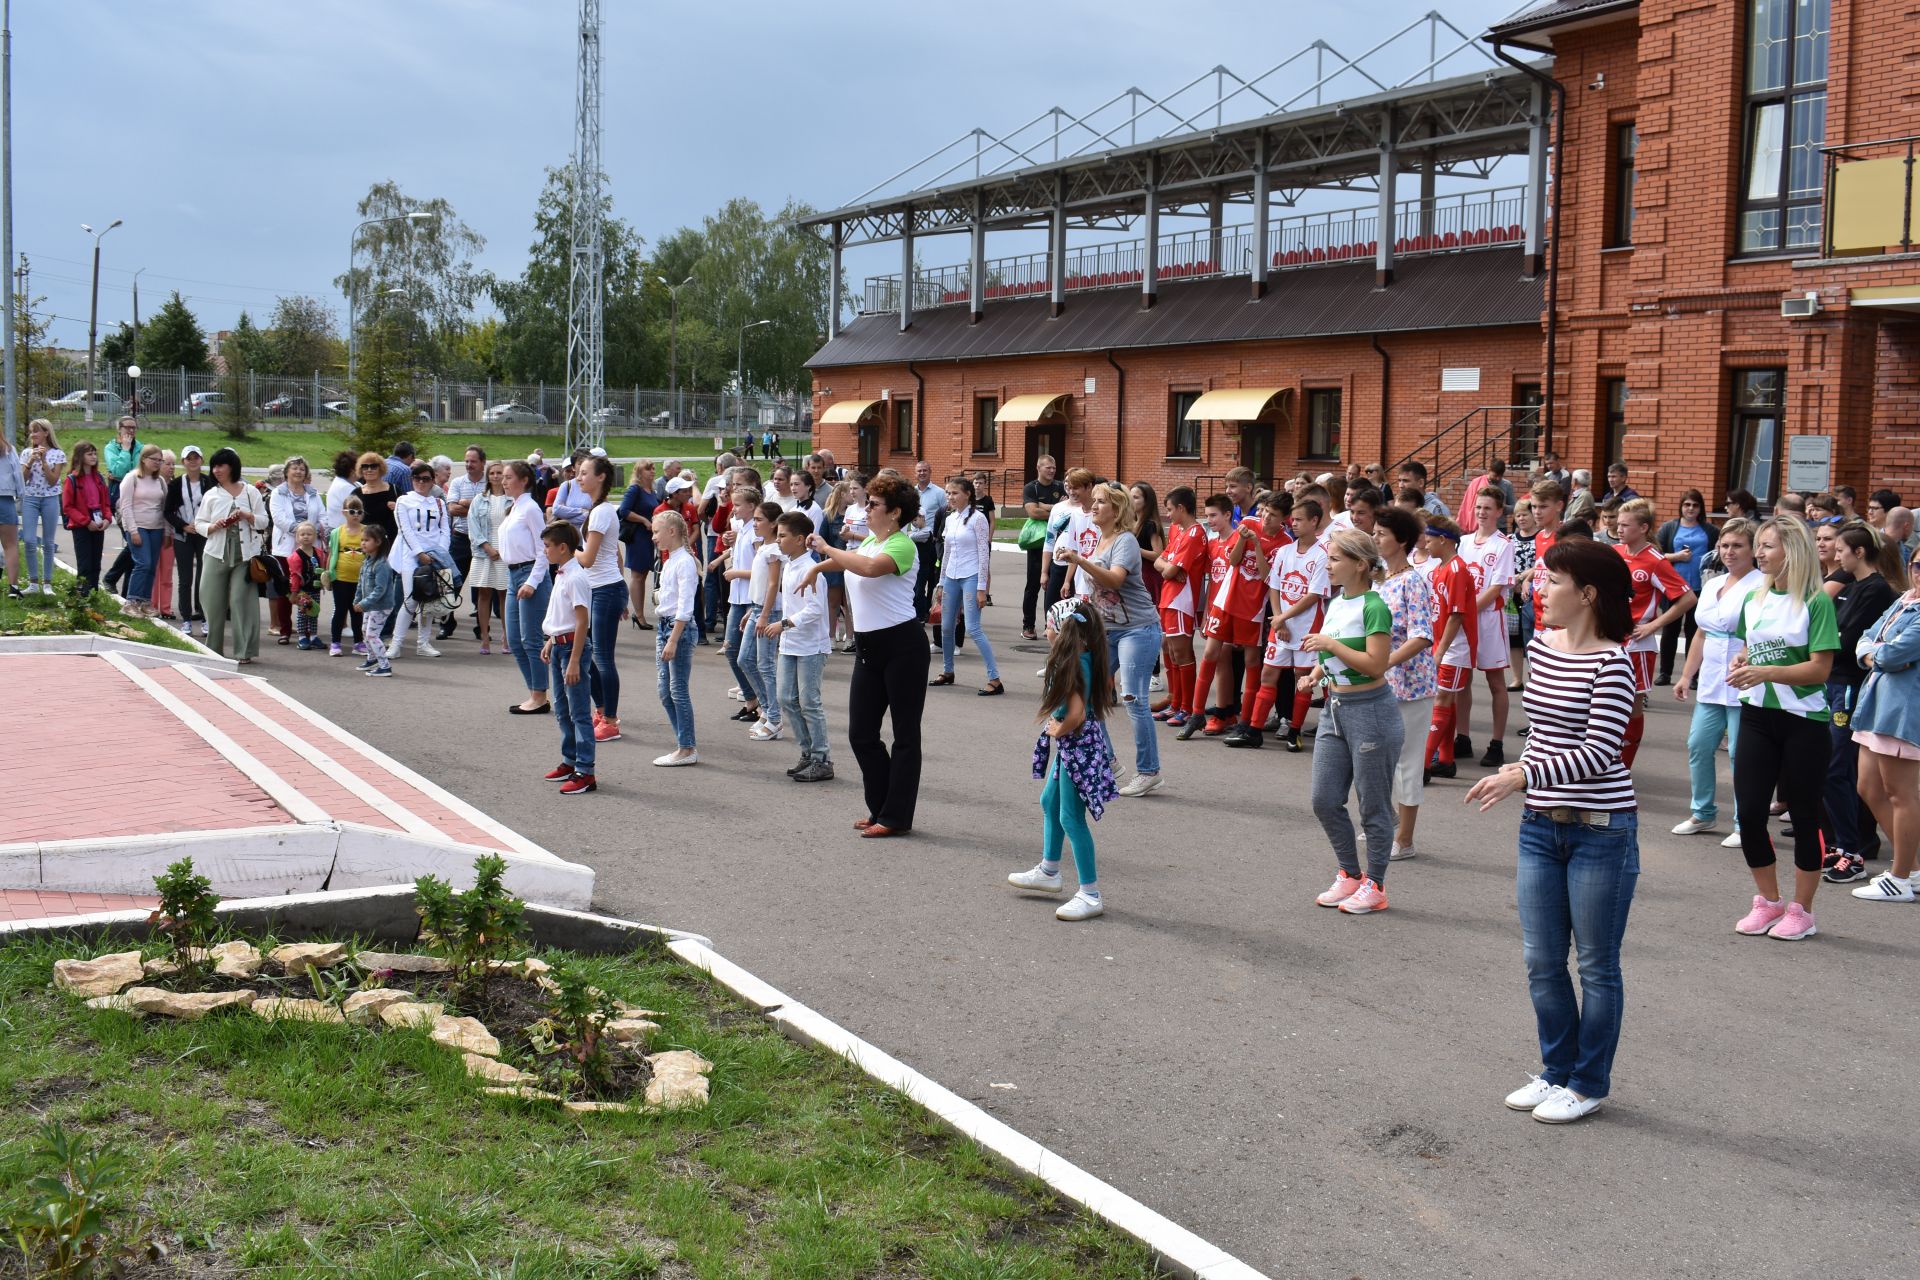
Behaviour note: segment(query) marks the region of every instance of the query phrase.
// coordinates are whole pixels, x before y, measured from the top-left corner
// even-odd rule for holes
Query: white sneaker
[[[1018,889],[1043,892],[1058,893],[1063,889],[1063,881],[1060,872],[1048,873],[1037,865],[1029,870],[1009,874],[1006,879],[1010,885]]]
[[[1057,919],[1070,922],[1086,920],[1103,914],[1103,901],[1099,898],[1088,897],[1084,892],[1077,892],[1074,896],[1056,910],[1055,914]]]
[[[55,593],[55,587],[50,583],[42,583],[40,587],[41,594],[45,596],[53,596]]]
[[[416,655],[431,658],[442,656],[441,651],[422,639],[416,646]]]
[[[1417,850],[1411,846],[1403,846],[1396,842],[1390,846],[1389,860],[1392,861],[1409,859],[1417,856]]]
[[[1162,693],[1166,691],[1166,684],[1164,674],[1154,674],[1150,680],[1149,691],[1152,693]]]
[[[1549,1099],[1558,1087],[1550,1084],[1538,1076],[1533,1076],[1527,1084],[1507,1095],[1504,1100],[1507,1107],[1519,1111],[1531,1111]]]
[[[782,736],[785,722],[775,723],[763,719],[753,726],[748,735],[751,740],[763,742],[776,740]]]
[[[1158,789],[1162,783],[1162,776],[1158,774],[1137,774],[1119,789],[1117,794],[1124,797],[1137,797],[1144,796]]]
[[[736,686],[728,689],[726,696],[729,700],[738,701],[744,701],[744,695],[743,691],[740,687]]]
[[[684,756],[674,752],[655,758],[652,763],[657,767],[678,767],[694,765],[698,763],[697,752],[690,752]]]
[[[1037,678],[1044,678],[1046,674],[1046,667],[1039,668],[1034,673]]]
[[[1671,829],[1671,834],[1683,836],[1717,830],[1717,820],[1701,820],[1691,816]],[[1736,837],[1735,844],[1739,842]]]
[[[1889,870],[1876,875],[1865,885],[1851,890],[1852,896],[1863,900],[1883,902],[1913,902],[1917,897],[1913,881],[1896,876]]]
[[[1565,1087],[1553,1086],[1550,1095],[1531,1110],[1535,1120],[1551,1124],[1562,1124],[1574,1122],[1591,1114],[1599,1109],[1603,1100],[1596,1098],[1581,1098]]]
[[[1737,848],[1741,847],[1741,836],[1739,831],[1737,829],[1720,842],[1723,848]]]

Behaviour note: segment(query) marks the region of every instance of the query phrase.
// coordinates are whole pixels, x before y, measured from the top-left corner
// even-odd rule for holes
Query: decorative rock
[[[362,951],[355,956],[355,962],[366,971],[387,970],[397,973],[443,974],[453,972],[452,962],[442,957],[401,953],[386,953]]]
[[[564,1107],[567,1111],[577,1113],[615,1112],[624,1113],[630,1112],[634,1109],[628,1103],[618,1102],[583,1100],[569,1100],[564,1103]]]
[[[219,944],[210,949],[210,954],[215,960],[214,974],[225,977],[247,979],[256,976],[264,961],[258,949],[250,942],[237,940]]]
[[[189,1020],[198,1020],[210,1012],[226,1008],[251,1006],[256,998],[254,991],[244,989],[235,991],[210,993],[177,993],[149,987],[133,987],[123,993],[127,1004],[132,1010]]]
[[[346,958],[348,949],[345,943],[296,943],[279,946],[270,954],[270,958],[283,974],[294,975],[303,973],[309,965],[322,969],[332,967]]]
[[[491,960],[486,963],[490,972],[501,973],[510,973],[527,978],[534,979],[551,972],[551,966],[537,958],[529,956],[518,960]]]
[[[502,1052],[499,1042],[480,1021],[470,1017],[457,1017],[442,1014],[435,1019],[431,1028],[431,1038],[436,1042],[459,1051],[480,1054],[495,1058]]]
[[[179,967],[169,956],[161,956],[144,961],[143,966],[144,975],[151,977],[168,976],[179,972]],[[203,963],[212,957],[210,952],[200,948],[188,948],[189,958],[196,962]]]
[[[355,993],[347,998],[343,1006],[343,1013],[348,1021],[363,1024],[370,1024],[379,1019],[383,1010],[391,1006],[416,1003],[413,994],[409,991],[390,989],[375,989]]]
[[[485,1087],[480,1092],[486,1096],[520,1099],[530,1101],[544,1101],[559,1102],[564,1101],[559,1095],[522,1086],[512,1087]]]
[[[87,1007],[97,1009],[109,1009],[124,1012],[136,1017],[144,1016],[143,1012],[133,1007],[123,994],[110,994],[90,998],[85,1002]]]
[[[100,956],[93,960],[61,959],[54,962],[53,979],[56,989],[80,996],[92,997],[116,993],[145,977],[140,954],[137,950]]]
[[[653,1077],[646,1087],[645,1100],[649,1106],[667,1109],[704,1105],[709,1100],[709,1084],[706,1075],[713,1065],[698,1054],[685,1050],[674,1050],[648,1056],[647,1060],[653,1071]]]
[[[621,1018],[606,1024],[604,1031],[607,1037],[617,1043],[628,1045],[638,1044],[644,1046],[646,1039],[651,1033],[660,1030],[659,1024],[640,1018]]]
[[[443,1014],[445,1005],[435,1002],[408,1002],[393,1002],[379,1007],[377,1016],[389,1027],[432,1026]]]
[[[463,1054],[463,1061],[469,1074],[502,1085],[519,1085],[537,1082],[538,1077],[491,1058],[476,1053],[468,1052]]]
[[[621,1000],[616,999],[612,1002],[623,1018],[659,1019],[666,1016],[661,1012],[639,1007]]]
[[[270,1021],[280,1020],[342,1023],[346,1020],[341,1010],[324,1001],[311,999],[269,997],[255,1000],[251,1007],[255,1014]]]

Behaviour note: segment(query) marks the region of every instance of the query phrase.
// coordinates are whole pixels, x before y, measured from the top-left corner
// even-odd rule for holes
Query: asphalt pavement
[[[750,743],[723,692],[732,682],[718,647],[699,648],[693,665],[701,765],[668,772],[649,763],[672,745],[654,690],[653,634],[622,630],[624,741],[602,746],[598,794],[563,800],[539,776],[558,756],[552,721],[506,714],[521,692],[510,656],[479,657],[464,620],[439,660],[402,656],[391,681],[362,680],[349,661],[267,644],[256,672],[559,854],[596,867],[600,910],[708,934],[720,951],[1085,1167],[1275,1277],[1913,1276],[1920,1161],[1905,1073],[1918,1047],[1908,982],[1920,906],[1866,904],[1825,885],[1816,904],[1820,936],[1796,945],[1733,934],[1752,891],[1739,851],[1665,833],[1686,814],[1685,711],[1660,689],[1638,763],[1643,871],[1624,947],[1627,1008],[1612,1097],[1596,1118],[1559,1128],[1504,1109],[1501,1097],[1539,1067],[1513,895],[1517,800],[1481,816],[1460,802],[1479,768],[1428,790],[1414,859],[1392,865],[1386,914],[1354,918],[1313,905],[1335,866],[1306,800],[1312,757],[1161,736],[1166,786],[1148,798],[1116,801],[1095,829],[1107,915],[1087,924],[1056,923],[1051,900],[1011,892],[1003,876],[1033,864],[1039,848],[1038,784],[1030,778],[1041,646],[1018,640],[1018,569],[1005,567],[988,625],[1010,694],[978,699],[982,662],[965,649],[956,687],[928,691],[925,779],[912,838],[863,842],[849,825],[863,815],[856,767],[844,744],[849,656],[831,659],[825,689],[838,781],[796,786],[781,775],[798,754],[790,741]],[[1483,686],[1472,727],[1477,747],[1488,736]],[[1124,718],[1111,726],[1124,762],[1132,742]],[[1722,756],[1723,833],[1732,808]]]

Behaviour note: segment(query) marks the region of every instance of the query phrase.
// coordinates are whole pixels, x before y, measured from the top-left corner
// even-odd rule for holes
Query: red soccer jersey
[[[1434,633],[1436,642],[1444,635],[1449,618],[1458,613],[1461,620],[1460,630],[1448,650],[1437,656],[1440,663],[1457,667],[1473,667],[1477,662],[1478,614],[1476,585],[1472,568],[1463,557],[1455,555],[1431,575],[1431,586],[1434,597]]]
[[[1533,540],[1535,558],[1531,574],[1531,587],[1536,629],[1542,625],[1544,619],[1543,596],[1548,584],[1547,553],[1556,542],[1556,531],[1544,527],[1536,531]]]
[[[1636,553],[1629,553],[1624,544],[1616,544],[1615,548],[1626,562],[1632,579],[1631,617],[1635,625],[1649,621],[1658,615],[1662,607],[1662,599],[1677,599],[1690,589],[1655,544],[1649,543]],[[1629,640],[1629,649],[1651,649],[1658,645],[1658,637],[1649,637],[1643,640]]]
[[[1261,550],[1268,558],[1292,540],[1285,532],[1271,538],[1262,531],[1259,520],[1249,517],[1239,526],[1253,535],[1253,539],[1244,541],[1238,562],[1227,576],[1225,586],[1216,591],[1212,601],[1230,616],[1257,621],[1265,610],[1268,600],[1266,574],[1259,571]],[[1231,534],[1223,545],[1231,545]]]
[[[1206,601],[1204,592],[1209,570],[1209,539],[1204,525],[1196,523],[1184,531],[1175,526],[1168,529],[1165,559],[1185,571],[1186,579],[1177,581],[1170,577],[1163,578],[1158,606],[1196,616],[1204,614]]]

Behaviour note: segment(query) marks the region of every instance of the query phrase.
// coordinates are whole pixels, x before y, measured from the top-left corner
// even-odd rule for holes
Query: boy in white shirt
[[[762,635],[779,637],[778,696],[788,724],[792,725],[801,750],[800,763],[786,771],[797,783],[826,781],[834,779],[821,692],[821,677],[830,649],[826,605],[820,585],[797,589],[816,558],[807,549],[807,539],[814,531],[813,522],[802,512],[787,512],[777,520],[780,618],[762,627]]]
[[[1307,635],[1319,629],[1325,600],[1331,592],[1327,576],[1326,510],[1317,499],[1309,498],[1295,503],[1290,522],[1295,540],[1274,554],[1268,577],[1271,625],[1263,662],[1260,689],[1249,724],[1250,732],[1240,740],[1228,739],[1227,746],[1260,746],[1260,728],[1283,697],[1290,709],[1286,745],[1288,752],[1302,751],[1300,737],[1312,695],[1309,673],[1316,664],[1316,654],[1300,647]]]
[[[1473,575],[1477,594],[1478,632],[1474,666],[1485,674],[1491,702],[1493,736],[1480,763],[1485,767],[1497,768],[1505,763],[1503,739],[1509,713],[1508,673],[1510,666],[1510,649],[1504,610],[1506,596],[1516,578],[1514,540],[1498,530],[1506,512],[1504,493],[1494,485],[1483,486],[1474,499],[1475,532],[1461,539],[1459,553]],[[1464,731],[1470,722],[1471,679],[1457,697],[1457,726]],[[1473,750],[1469,735],[1456,731],[1455,755],[1470,756]]]
[[[582,544],[578,528],[564,520],[555,520],[542,533],[543,550],[554,576],[543,626],[542,660],[549,665],[552,703],[561,738],[562,764],[544,775],[547,780],[561,782],[560,795],[571,796],[597,791],[591,693],[582,676],[582,660],[588,646],[589,610],[592,594],[587,572],[573,559]]]

